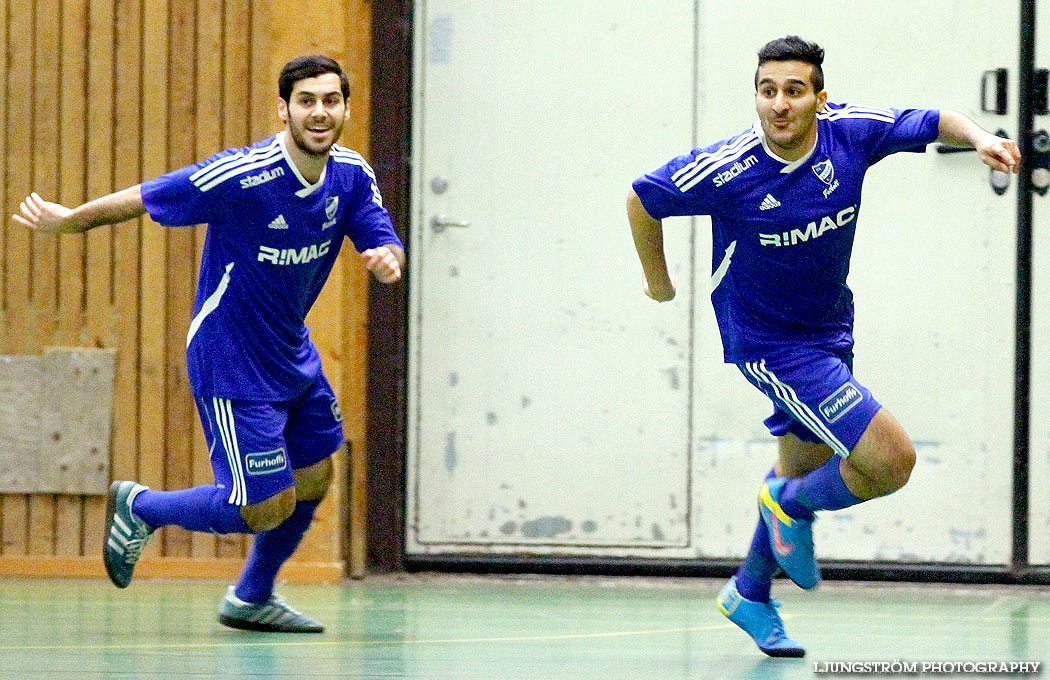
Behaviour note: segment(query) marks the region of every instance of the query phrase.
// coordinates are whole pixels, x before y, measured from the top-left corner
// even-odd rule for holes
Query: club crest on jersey
[[[322,230],[330,228],[336,224],[336,214],[338,210],[338,206],[339,200],[338,196],[331,196],[326,199],[325,204],[326,221],[322,224]]]
[[[812,166],[812,170],[816,175],[827,187],[823,192],[825,199],[834,191],[838,188],[839,184],[838,180],[834,176],[834,166],[829,158]]]

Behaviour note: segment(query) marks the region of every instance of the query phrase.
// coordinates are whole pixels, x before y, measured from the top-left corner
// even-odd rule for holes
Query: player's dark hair
[[[758,51],[758,67],[769,61],[797,61],[812,64],[811,82],[815,92],[821,92],[824,88],[824,77],[822,68],[825,52],[818,44],[807,41],[794,34],[768,42]],[[758,77],[758,71],[756,68],[755,83],[757,89]]]
[[[288,103],[294,86],[298,81],[323,75],[327,73],[334,73],[339,76],[343,98],[347,100],[349,96],[349,83],[346,74],[336,61],[324,55],[304,55],[293,59],[284,66],[279,77],[279,96]]]

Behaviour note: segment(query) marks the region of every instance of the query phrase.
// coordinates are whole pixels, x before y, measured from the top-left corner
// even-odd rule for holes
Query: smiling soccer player
[[[219,621],[230,627],[275,632],[322,632],[323,624],[289,606],[273,589],[278,570],[299,545],[332,478],[331,454],[343,444],[342,415],[304,321],[333,267],[344,238],[350,239],[368,270],[383,284],[400,282],[406,256],[382,202],[373,171],[359,154],[336,144],[347,116],[348,79],[339,65],[327,56],[304,56],[289,61],[280,73],[277,111],[285,130],[250,147],[223,151],[202,162],[70,209],[32,194],[23,201],[14,221],[47,233],[74,233],[135,218],[145,213],[164,226],[208,224],[197,293],[187,339],[188,374],[210,449],[216,484],[163,492],[129,481],[114,481],[108,495],[104,564],[113,583],[126,588],[144,546],[159,526],[176,525],[194,531],[257,535],[241,577],[221,601]]]

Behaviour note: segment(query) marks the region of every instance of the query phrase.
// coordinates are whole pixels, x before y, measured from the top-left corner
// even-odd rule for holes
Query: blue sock
[[[737,590],[746,599],[757,602],[768,602],[770,598],[772,579],[778,569],[778,565],[772,551],[768,534],[768,529],[760,517],[753,537],[750,549],[743,562],[736,572]],[[766,479],[774,478],[775,473],[771,470]]]
[[[789,479],[783,486],[780,497],[780,505],[789,516],[801,519],[810,519],[816,510],[838,510],[862,503],[863,499],[856,497],[848,488],[841,474],[841,459],[834,454],[824,465],[799,478]]]
[[[192,531],[226,534],[233,533],[251,533],[250,529],[241,516],[240,507],[227,502],[229,491],[212,485],[174,491],[156,491],[151,489],[140,492],[133,502],[133,512],[152,528],[169,525],[176,525]]]
[[[252,548],[235,590],[236,597],[246,602],[253,603],[266,602],[272,594],[275,581],[280,567],[291,557],[310,525],[320,501],[300,501],[296,505],[292,515],[276,528],[257,534]]]

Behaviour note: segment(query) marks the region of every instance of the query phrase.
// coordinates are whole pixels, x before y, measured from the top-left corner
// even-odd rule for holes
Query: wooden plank
[[[349,508],[346,527],[342,530],[349,544],[346,549],[348,574],[359,579],[367,572],[367,437],[368,315],[369,275],[355,258],[348,256],[344,275],[343,322],[343,387],[339,393],[344,413],[344,428],[348,437],[349,477],[345,494]],[[346,4],[346,42],[348,53],[343,65],[348,75],[351,91],[349,103],[351,114],[343,133],[344,143],[368,157],[369,151],[371,112],[371,0],[349,0]]]
[[[82,501],[80,496],[60,495],[55,497],[55,507],[54,522],[55,530],[54,555],[64,557],[73,557],[80,554],[82,525],[81,521]]]
[[[11,223],[7,235],[4,254],[6,261],[5,273],[6,307],[9,335],[9,344],[3,351],[9,354],[29,354],[32,343],[32,331],[29,324],[30,288],[30,277],[32,266],[32,234],[27,228]],[[8,45],[7,77],[9,90],[5,130],[8,140],[32,140],[33,100],[33,48],[31,40],[12,40]],[[11,214],[32,189],[32,154],[23,149],[7,155],[6,187],[9,205],[6,214]],[[34,13],[32,0],[11,0],[9,7],[11,31],[19,35],[33,35]]]
[[[224,91],[222,80],[223,66],[222,54],[223,28],[223,0],[198,0],[196,47],[198,58],[196,73],[196,85],[199,99],[222,102],[223,97],[233,94]],[[206,158],[222,149],[222,114],[213,106],[197,106],[195,121],[196,134],[195,161]],[[214,479],[208,450],[199,417],[191,417],[193,427],[191,456],[192,486],[214,484]],[[195,557],[216,557],[217,539],[215,535],[196,531],[191,537],[191,554]],[[193,280],[199,280],[200,264],[206,239],[206,227],[195,228],[195,248]]]
[[[83,517],[82,522],[83,531],[82,538],[82,554],[90,556],[94,559],[101,561],[100,557],[103,543],[103,535],[105,520],[105,510],[106,498],[102,496],[83,496],[82,513]]]
[[[182,489],[191,487],[193,467],[192,421],[194,410],[189,388],[185,355],[185,339],[191,316],[195,287],[194,274],[195,242],[193,228],[168,229],[167,284],[165,290],[167,309],[166,376],[167,385],[166,404],[167,428],[165,470],[165,489]],[[170,6],[169,31],[171,53],[180,57],[170,61],[169,95],[171,103],[169,111],[169,129],[181,131],[169,137],[169,163],[173,168],[188,165],[195,160],[195,26],[195,3],[175,3]],[[188,532],[173,527],[168,529],[164,544],[164,555],[169,556],[191,556],[191,540]]]
[[[226,0],[225,27],[223,38],[223,83],[222,148],[244,147],[253,141],[251,135],[251,99],[236,95],[249,90],[252,76],[251,61],[251,0]]]
[[[342,137],[342,143],[356,150],[368,159],[371,130],[371,27],[372,23],[371,0],[346,0],[344,4],[346,21],[345,40],[342,44],[346,45],[346,55],[340,62],[347,74],[350,87],[350,118],[345,125]]]
[[[251,92],[253,39],[252,26],[252,0],[226,0],[225,5],[222,58],[222,133],[221,148],[244,147],[253,141],[251,133],[252,98],[240,95],[245,92]],[[242,535],[232,534],[216,537],[216,556],[221,558],[240,559],[245,555],[252,538]]]
[[[88,15],[87,0],[63,0],[61,4],[61,52],[59,126],[62,149],[59,165],[58,201],[67,206],[79,205],[85,201],[86,137],[86,99],[83,85],[87,77],[86,55],[83,48]],[[81,235],[67,235],[59,240],[58,319],[57,344],[71,346],[81,344],[84,314],[84,269],[85,237]],[[55,518],[55,554],[62,556],[74,556],[82,554],[83,502],[78,496],[60,496],[56,499]]]
[[[273,38],[274,26],[271,19],[271,8],[272,0],[251,0],[250,7],[251,24],[250,67],[251,71],[250,80],[251,103],[250,114],[250,134],[252,141],[266,138],[280,128],[276,113],[277,78],[285,60],[281,58],[285,55],[275,53],[278,47]]]
[[[29,320],[30,290],[30,274],[32,258],[32,234],[25,228],[10,223],[5,241],[4,254],[5,261],[4,276],[7,341],[4,351],[13,354],[26,354],[32,335]],[[32,140],[33,97],[33,49],[31,40],[9,40],[6,48],[8,93],[6,107],[5,132],[9,140]],[[0,550],[3,554],[26,554],[28,547],[29,497],[18,495],[8,495],[3,498],[2,523],[2,546]],[[32,154],[20,149],[18,153],[6,153],[6,195],[8,203],[7,214],[11,214],[31,190],[32,174]],[[8,34],[13,35],[33,35],[34,7],[32,0],[10,0],[8,6]]]
[[[0,295],[5,306],[8,300],[6,288],[7,272],[7,260],[6,258],[8,229],[23,229],[20,225],[16,225],[6,217],[17,209],[18,201],[7,194],[7,135],[0,135],[0,197],[0,202],[6,211],[5,218],[0,226]],[[8,38],[8,0],[3,0],[0,5],[0,54],[7,54]],[[6,124],[8,116],[8,88],[9,76],[5,71],[4,80],[4,87],[0,87],[0,123]],[[0,315],[0,352],[9,351],[8,324],[8,315],[3,311]],[[0,498],[0,516],[2,516],[2,498]]]
[[[166,271],[165,229],[145,217],[140,245],[140,288],[139,385],[138,401],[139,421],[139,449],[137,478],[143,483],[154,488],[163,488],[163,470],[165,431],[164,404],[165,382],[165,347],[166,307],[164,302]],[[151,49],[143,51],[143,81],[162,93],[166,89],[168,78],[168,29],[167,2],[163,0],[144,0],[142,40]],[[167,172],[167,102],[169,98],[165,96],[145,96],[142,103],[143,127],[142,156],[143,162],[142,175],[148,179]]]
[[[94,198],[113,192],[113,164],[114,132],[112,116],[114,103],[114,0],[93,0],[89,3],[87,84],[90,95],[87,99],[87,198]],[[113,231],[115,227],[105,226],[89,231],[85,238],[85,316],[83,344],[92,347],[113,347],[115,343],[115,330],[112,325]],[[82,523],[84,527],[83,548],[90,555],[97,555],[101,548],[101,536],[104,519],[104,496],[91,496],[84,499]]]
[[[60,121],[59,126],[62,149],[60,161],[58,199],[63,205],[75,206],[85,202],[86,140],[86,99],[83,85],[87,77],[86,55],[83,48],[88,15],[87,0],[63,0],[61,7],[61,45],[62,57],[60,87]],[[84,313],[84,267],[85,237],[80,235],[67,235],[59,240],[59,318],[56,344],[71,346],[81,344]]]
[[[139,275],[141,219],[117,227],[114,232],[114,295],[116,359],[114,381],[112,453],[112,475],[114,479],[134,479],[137,474],[139,419],[137,398],[138,386],[139,322]],[[141,81],[141,7],[139,2],[120,2],[116,4],[115,28],[116,34],[115,71],[116,75],[114,123],[114,186],[119,189],[137,184],[141,178],[140,157],[141,125],[140,104],[143,98],[157,95],[144,93]]]
[[[58,170],[60,156],[56,131],[59,127],[58,74],[59,34],[54,30],[59,18],[58,0],[36,0],[35,6],[34,75],[32,156],[33,160],[33,190],[52,199],[57,196]],[[55,236],[41,233],[34,235],[32,246],[33,254],[30,327],[32,335],[25,351],[36,355],[44,345],[53,344],[57,318],[57,245]]]
[[[59,18],[59,0],[37,0],[35,4],[34,75],[34,115],[33,128],[34,190],[47,197],[57,197],[59,155],[58,146],[59,108],[58,101],[59,33],[55,31]],[[44,345],[53,343],[57,327],[57,268],[58,250],[57,237],[46,234],[33,234],[33,267],[30,324],[32,336],[28,351],[36,355]],[[34,494],[29,497],[29,554],[49,554],[53,552],[55,539],[55,498],[48,494]]]
[[[87,182],[89,198],[97,198],[113,191],[113,130],[114,60],[113,0],[91,0],[89,7],[88,52],[88,89],[90,96],[87,101],[88,139],[88,169]],[[87,302],[86,317],[87,345],[97,347],[113,347],[114,335],[111,323],[112,275],[113,258],[112,249],[113,227],[103,226],[88,232],[86,238],[86,294]]]

